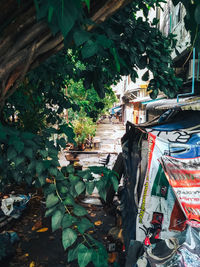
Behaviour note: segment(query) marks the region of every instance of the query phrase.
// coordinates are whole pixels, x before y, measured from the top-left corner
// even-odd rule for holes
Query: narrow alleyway
[[[61,236],[61,229],[54,232],[51,231],[51,222],[49,216],[48,218],[44,218],[45,206],[43,202],[42,196],[36,196],[30,201],[26,210],[22,216],[5,230],[13,230],[19,235],[20,241],[15,246],[16,252],[12,258],[6,263],[5,261],[3,267],[28,267],[32,266],[37,267],[77,267],[77,262],[67,263],[67,254],[62,247]],[[121,150],[120,140],[125,131],[125,127],[119,123],[110,123],[108,119],[106,119],[98,125],[95,139],[100,140],[100,147],[88,149],[90,152],[94,152],[94,154],[79,154],[79,163],[85,168],[89,166],[100,165],[100,161],[105,158],[110,153],[111,155],[108,167],[112,169],[118,154]],[[97,239],[107,247],[110,241],[109,242],[108,234],[111,228],[115,228],[116,224],[116,219],[115,214],[107,213],[103,208],[102,204],[99,199],[97,191],[95,191],[91,198],[89,195],[82,203],[87,209],[91,222],[100,222],[94,226],[93,237]],[[115,259],[110,261],[120,264],[118,266],[123,267],[123,255],[116,253],[110,257]],[[60,156],[60,162],[63,167],[69,164],[65,157],[66,152]],[[38,226],[38,228],[47,229],[47,231],[41,232],[34,231],[33,228]],[[122,247],[118,248],[116,244],[116,249],[122,251]],[[109,262],[109,266],[113,266],[113,264]],[[91,263],[87,266],[93,266]]]
[[[111,154],[110,160],[108,166],[110,168],[112,168],[117,157],[117,156],[121,151],[121,137],[124,135],[125,131],[125,126],[121,123],[119,123],[117,119],[113,119],[111,124],[108,118],[106,118],[97,126],[96,135],[94,139],[100,141],[99,147],[91,149],[87,149],[81,154],[78,155],[80,165],[82,165],[84,169],[85,168],[89,166],[99,166],[101,161],[101,159],[105,159],[110,152],[110,156]],[[60,162],[61,166],[65,166],[67,164],[65,156],[67,154],[65,153],[61,155]],[[84,153],[84,152],[88,152],[87,151],[91,152],[91,154]]]

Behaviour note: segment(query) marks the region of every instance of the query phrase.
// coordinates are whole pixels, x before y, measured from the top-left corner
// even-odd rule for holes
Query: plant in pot
[[[92,120],[91,118],[87,117],[79,117],[79,119],[75,120],[72,122],[74,129],[75,136],[75,140],[77,144],[77,149],[80,150],[84,150],[85,148],[85,144],[87,140],[93,138],[95,135],[96,129],[96,125]]]

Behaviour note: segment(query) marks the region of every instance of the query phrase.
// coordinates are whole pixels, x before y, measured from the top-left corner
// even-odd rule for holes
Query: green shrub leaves
[[[76,240],[77,239],[77,235],[75,231],[70,228],[67,228],[63,230],[62,235],[62,241],[64,249],[66,249],[72,245]]]

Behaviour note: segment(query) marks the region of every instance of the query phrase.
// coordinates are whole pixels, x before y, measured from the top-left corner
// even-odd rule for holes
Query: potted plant
[[[90,139],[94,137],[95,135],[96,129],[96,125],[92,120],[91,118],[87,117],[81,117],[78,119],[73,121],[72,123],[74,127],[74,131],[76,136],[75,135],[75,140],[77,144],[77,148],[81,150],[84,150],[85,148],[85,144],[87,139]]]

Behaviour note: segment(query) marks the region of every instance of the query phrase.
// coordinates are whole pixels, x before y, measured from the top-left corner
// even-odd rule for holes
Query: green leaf
[[[111,179],[115,192],[117,192],[119,183],[118,184],[118,180],[117,177],[113,175],[111,178]]]
[[[78,257],[78,250],[81,244],[78,244],[77,247],[72,249],[68,251],[68,262],[70,262],[74,260]]]
[[[47,196],[48,195],[51,193],[55,193],[56,191],[56,185],[54,184],[46,184],[44,188],[44,192]]]
[[[29,186],[31,186],[33,179],[34,178],[30,175],[27,175],[25,178],[26,181]]]
[[[91,172],[95,173],[96,174],[100,174],[104,172],[104,171],[108,169],[106,167],[98,166],[90,166],[89,168]]]
[[[48,11],[48,5],[40,5],[39,7],[38,0],[34,0],[35,6],[36,6],[37,14],[37,20],[39,20],[45,17]]]
[[[72,185],[70,187],[70,193],[75,199],[78,195],[76,191],[75,188],[75,187],[76,186]]]
[[[102,264],[102,259],[100,255],[98,255],[100,254],[95,251],[93,251],[92,256],[92,261],[95,267],[101,266]]]
[[[77,172],[77,176],[78,175],[84,179],[85,180],[89,180],[93,179],[93,177],[90,170],[88,169],[83,171],[82,170]]]
[[[58,172],[58,169],[55,167],[50,167],[49,172],[50,174],[56,177]]]
[[[117,52],[115,48],[111,48],[111,51],[113,55],[115,62],[117,71],[120,72],[120,66],[119,57]]]
[[[71,226],[75,223],[77,222],[77,218],[69,214],[65,214],[62,220],[62,227],[63,229],[67,228]]]
[[[34,158],[33,157],[33,152],[32,148],[25,148],[24,151],[24,155],[28,157],[30,159]]]
[[[65,38],[74,25],[75,22],[77,18],[78,12],[74,4],[74,2],[68,0],[66,4],[66,1],[64,1],[64,8],[63,6],[59,13],[62,14],[63,12],[63,15],[58,15],[58,20],[59,26],[64,38]]]
[[[105,190],[105,185],[103,179],[100,180],[96,182],[96,188],[99,190],[97,191]]]
[[[74,205],[73,213],[77,216],[83,216],[87,214],[87,212],[85,208],[79,205]]]
[[[63,133],[67,136],[68,142],[74,143],[74,139],[75,135],[73,129],[66,124],[64,124],[60,126],[59,133]]]
[[[140,57],[135,57],[136,62],[137,66],[141,69],[144,69],[147,65],[147,56],[144,56]]]
[[[82,44],[89,40],[90,36],[91,36],[88,32],[84,31],[81,31],[77,30],[79,31],[75,31],[74,36],[73,34],[75,43],[77,46],[83,45]]]
[[[46,207],[49,208],[50,208],[55,205],[59,202],[59,198],[55,195],[52,193],[48,195],[46,201]]]
[[[54,13],[54,8],[51,6],[50,5],[48,12],[48,22],[51,22],[52,21],[53,11]]]
[[[36,136],[32,133],[28,132],[24,132],[21,134],[22,138],[27,139],[31,139]]]
[[[86,42],[83,47],[81,51],[83,59],[88,58],[94,55],[98,52],[98,47],[97,43],[93,42],[95,41],[90,40]]]
[[[64,196],[67,192],[68,194],[69,188],[61,183],[60,182],[57,186],[57,188],[59,192],[59,194],[64,194]]]
[[[62,148],[66,148],[66,142],[64,138],[61,138],[57,140],[57,142]]]
[[[7,152],[7,156],[8,160],[10,160],[16,157],[17,156],[17,152],[16,151],[13,147],[9,147]]]
[[[153,99],[157,99],[156,98],[158,95],[158,89],[152,89],[154,90],[150,93],[150,97]]]
[[[77,223],[78,231],[82,234],[84,234],[85,231],[90,228],[94,226],[93,225],[87,218],[82,218],[80,222]]]
[[[22,177],[20,173],[18,172],[20,171],[14,170],[13,172],[13,176],[15,180],[17,183],[21,183],[22,179]]]
[[[75,189],[78,195],[79,195],[85,190],[85,186],[84,182],[80,181],[79,180],[75,186]]]
[[[45,158],[48,156],[48,151],[46,150],[41,150],[39,151],[41,155]]]
[[[51,215],[58,209],[59,205],[54,205],[54,206],[48,209],[45,213],[45,217],[47,217]]]
[[[14,161],[15,161],[16,166],[20,165],[24,160],[24,157],[20,156],[17,156]]]
[[[107,257],[103,256],[105,255],[100,254],[99,250],[97,251],[93,250],[92,255],[92,261],[95,267],[106,267],[108,266],[107,261]]]
[[[51,161],[49,160],[43,160],[43,162],[45,169],[49,169],[51,165]]]
[[[83,267],[87,266],[87,264],[91,261],[92,257],[92,250],[88,249],[85,245],[81,244],[78,250],[78,261],[79,267]]]
[[[36,164],[36,173],[39,175],[44,171],[45,167],[42,161],[37,161]]]
[[[79,180],[80,182],[80,178],[79,177],[72,174],[70,174],[69,177],[70,182],[73,184],[77,184],[78,182]]]
[[[52,217],[52,230],[53,232],[61,227],[61,223],[63,218],[63,214],[60,210],[56,210]]]
[[[103,47],[104,49],[111,48],[111,47],[113,44],[112,40],[108,38],[108,36],[104,34],[98,34],[96,38],[96,40],[99,46]]]
[[[149,71],[147,71],[143,74],[142,79],[144,81],[148,81],[149,79]]]
[[[43,186],[46,182],[46,176],[42,175],[39,175],[38,178],[40,185]]]
[[[99,190],[98,191],[98,192],[101,198],[105,201],[106,201],[106,190],[105,189],[101,190],[103,189]]]
[[[86,3],[88,10],[89,12],[90,8],[90,0],[81,0]]]
[[[67,196],[64,201],[64,204],[67,205],[74,205],[75,201],[74,203],[74,199],[70,194],[68,195]]]
[[[77,235],[75,231],[69,228],[67,228],[63,230],[62,235],[62,242],[64,249],[66,249],[72,245],[76,240],[77,239]]]
[[[66,168],[68,173],[71,174],[75,173],[74,172],[74,166],[72,165],[68,165]]]
[[[200,24],[200,5],[199,3],[196,7],[194,15],[196,23],[199,24]]]
[[[159,21],[159,19],[155,18],[153,18],[152,25],[157,25]]]
[[[58,157],[58,153],[57,149],[53,148],[48,148],[48,155],[53,158],[54,158],[54,159]]]
[[[23,151],[24,147],[24,143],[20,141],[17,141],[13,143],[14,146],[17,152],[20,153]]]
[[[31,164],[28,164],[27,170],[33,172],[34,172],[36,164],[36,162],[37,161],[33,160],[29,163]]]
[[[63,175],[60,171],[56,177],[56,181],[62,181],[66,179],[64,175]]]
[[[6,133],[3,128],[1,129],[0,130],[0,140],[4,140],[2,141],[6,140],[6,135],[7,137]]]
[[[180,1],[181,0],[172,0],[173,5],[176,6]]]
[[[86,184],[86,189],[89,195],[90,193],[90,196],[93,192],[95,187],[95,182],[93,181],[89,182],[84,183]]]

